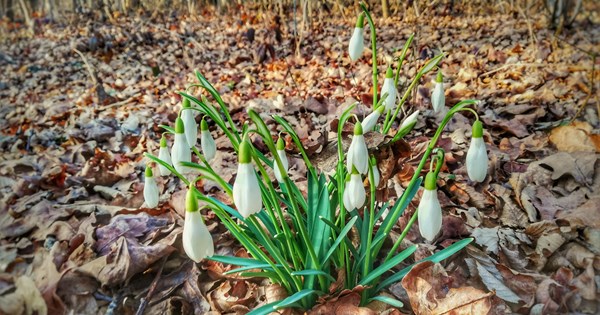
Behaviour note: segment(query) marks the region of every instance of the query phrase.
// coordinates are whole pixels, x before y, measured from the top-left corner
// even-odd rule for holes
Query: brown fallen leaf
[[[554,144],[559,151],[570,152],[570,153],[583,151],[588,152],[600,152],[600,139],[599,135],[590,133],[594,129],[588,122],[573,121],[570,125],[555,127],[550,133],[549,138],[552,144]]]
[[[16,289],[14,292],[1,296],[0,297],[0,312],[4,314],[31,314],[35,313],[40,314],[47,314],[48,310],[46,304],[40,292],[32,279],[26,276],[21,276],[15,279],[15,285]]]

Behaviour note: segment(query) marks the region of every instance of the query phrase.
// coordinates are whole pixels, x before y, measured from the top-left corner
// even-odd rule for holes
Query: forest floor
[[[232,267],[206,260],[196,265],[184,254],[181,243],[185,188],[175,178],[160,178],[161,203],[154,209],[143,207],[144,152],[157,152],[162,124],[172,125],[182,100],[177,93],[196,81],[194,71],[199,70],[220,92],[236,122],[247,121],[246,108],[253,108],[265,117],[278,112],[291,122],[315,163],[323,170],[332,169],[327,152],[332,146],[331,124],[350,103],[361,102],[355,111],[359,118],[370,112],[371,94],[371,53],[368,47],[362,59],[352,63],[347,55],[348,41],[355,24],[354,18],[330,17],[310,25],[296,54],[292,20],[282,20],[282,41],[277,41],[273,14],[241,10],[228,17],[208,11],[196,16],[163,16],[153,19],[117,16],[115,23],[94,21],[59,24],[37,23],[35,37],[25,37],[22,29],[11,29],[0,42],[0,251],[0,314],[60,313],[89,314],[134,314],[142,305],[146,314],[238,314],[254,308],[269,298],[270,287],[263,281],[222,274]],[[498,9],[457,8],[453,13],[439,7],[416,18],[411,12],[385,20],[376,18],[380,74],[413,32],[416,38],[401,74],[401,86],[429,59],[443,51],[447,56],[442,60],[447,107],[467,98],[481,100],[476,109],[483,121],[490,164],[487,180],[480,184],[469,182],[464,165],[473,116],[457,114],[438,142],[446,152],[446,164],[438,183],[444,218],[441,236],[431,244],[421,238],[415,226],[403,242],[420,245],[415,258],[425,257],[461,238],[474,237],[476,241],[437,268],[414,275],[413,283],[426,283],[432,291],[394,284],[387,292],[405,303],[405,309],[356,308],[356,312],[396,314],[414,312],[425,314],[436,305],[450,310],[484,301],[492,310],[528,314],[576,313],[595,314],[600,313],[600,131],[598,89],[600,62],[592,57],[600,46],[600,5],[591,0],[574,25],[558,34],[548,28],[544,11],[503,13]],[[400,145],[390,149],[373,144],[385,184],[379,188],[378,198],[392,201],[403,191],[440,120],[429,104],[435,71],[423,78],[405,106],[406,112],[422,111],[416,126]],[[244,255],[242,248],[210,212],[205,215],[219,255]],[[224,136],[214,130],[219,151],[214,167],[225,179],[233,183],[236,161]],[[291,178],[301,184],[306,181],[302,161],[291,153]],[[418,203],[415,199],[390,236],[397,237]],[[209,183],[202,183],[201,190],[231,203]],[[345,314],[333,304],[328,313]],[[454,298],[445,298],[450,287]],[[355,307],[356,299],[344,300]],[[15,26],[2,21],[4,29]],[[252,42],[248,30],[255,30]]]

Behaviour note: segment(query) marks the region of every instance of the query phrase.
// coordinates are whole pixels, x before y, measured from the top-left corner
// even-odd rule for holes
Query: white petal
[[[349,185],[349,181],[345,183],[345,185],[343,197],[343,202],[344,206],[347,211],[351,211],[354,209],[354,205],[353,204],[350,200],[350,194]]]
[[[378,120],[380,116],[380,115],[379,111],[375,110],[364,119],[361,124],[363,130],[363,134],[367,132],[372,131]]]
[[[183,247],[187,255],[195,262],[199,262],[206,257],[212,256],[214,253],[214,245],[212,237],[205,224],[199,211],[190,212],[186,211],[185,216],[185,220],[182,238]]]
[[[436,113],[440,111],[445,105],[445,98],[443,86],[443,83],[437,82],[436,82],[432,95],[431,99],[433,108]]]
[[[349,55],[352,61],[354,61],[360,58],[364,50],[364,41],[363,28],[359,28],[355,27],[354,31],[349,43]]]
[[[368,171],[368,150],[363,135],[354,135],[352,142],[355,144],[352,147],[352,163],[356,168],[360,174],[366,174]]]
[[[360,208],[364,205],[366,198],[366,193],[365,189],[363,185],[362,179],[360,174],[352,174],[349,184],[348,183],[349,199],[350,202],[353,206],[353,208]]]
[[[175,134],[174,138],[174,142],[172,147],[171,156],[174,168],[181,174],[189,173],[192,169],[180,165],[180,162],[191,162],[191,152],[187,142],[185,134]]]
[[[196,146],[198,130],[198,126],[195,120],[195,116],[193,110],[183,110],[181,114],[181,118],[184,124],[185,135],[186,137],[189,148]]]
[[[282,162],[282,165],[286,173],[289,167],[289,164],[285,150],[277,150],[277,153]],[[284,181],[283,177],[276,162],[274,160],[274,165],[273,165],[275,177],[279,183],[285,182]]]
[[[372,165],[371,167],[373,174],[374,179],[374,183],[375,187],[379,186],[380,178],[380,173],[377,167],[377,165]]]
[[[154,208],[154,207],[158,206],[159,200],[159,190],[156,182],[154,178],[155,177],[146,177],[145,179],[145,183],[143,193],[146,205],[150,208]]]
[[[262,198],[258,181],[252,164],[248,163],[239,164],[238,171],[233,187],[233,194],[234,202],[240,214],[245,218],[249,217],[251,215],[260,211],[262,207]]]
[[[414,123],[416,123],[420,110],[417,110],[407,117],[401,124],[399,128],[399,130],[401,130],[409,126]]]
[[[354,152],[353,148],[355,144],[354,138],[353,138],[347,152],[346,157],[346,165],[348,173],[352,173],[353,159]]]
[[[477,182],[481,182],[485,180],[487,174],[488,164],[488,157],[486,149],[485,143],[482,137],[477,138],[472,138],[471,144],[468,150],[466,159],[467,171],[469,177],[472,181]]]
[[[393,78],[385,78],[384,81],[381,91],[381,96],[385,95],[383,94],[388,93],[388,95],[385,100],[384,102],[385,106],[385,111],[387,112],[393,109],[396,101],[397,95],[397,88],[395,87],[394,80]]]
[[[167,147],[160,147],[159,149],[158,158],[170,165],[172,165],[172,162],[171,157],[169,151]],[[159,164],[159,171],[160,175],[165,176],[171,175],[171,171],[167,168]]]
[[[201,144],[202,152],[204,156],[204,158],[208,161],[212,160],[216,154],[216,144],[209,130],[204,130],[202,131],[201,132]]]
[[[433,190],[429,190],[425,189],[418,207],[418,215],[419,229],[422,236],[429,241],[432,241],[437,235],[441,229],[442,221],[442,216],[441,207],[437,195],[437,189]]]

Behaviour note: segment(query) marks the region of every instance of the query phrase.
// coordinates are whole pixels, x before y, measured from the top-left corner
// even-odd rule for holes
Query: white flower
[[[431,100],[433,108],[436,113],[440,111],[445,105],[445,97],[443,83],[443,79],[442,74],[440,69],[437,76],[435,85],[432,93]]]
[[[397,96],[397,88],[396,88],[391,67],[388,67],[384,81],[381,91],[381,97],[383,97],[387,92],[387,96],[384,101],[385,111],[388,112],[394,108]]]
[[[364,139],[362,127],[361,123],[356,123],[354,129],[354,135],[352,141],[348,150],[346,167],[349,173],[351,173],[354,166],[360,174],[366,174],[368,171],[368,150]]]
[[[360,14],[358,18],[356,26],[350,40],[349,45],[349,56],[353,62],[361,57],[364,50],[364,37],[363,33],[364,19],[364,15]]]
[[[374,182],[372,183],[376,186],[375,187],[379,186],[380,180],[380,173],[377,167],[377,164],[375,163],[374,162],[371,166],[371,170],[373,174]]]
[[[282,139],[280,138],[277,143],[277,149],[276,147],[277,154],[281,160],[284,171],[287,172],[289,167],[289,164],[285,150],[285,145]],[[280,170],[275,160],[274,160],[273,164],[274,172],[276,178],[279,183],[283,183],[284,181],[284,177],[280,171]]]
[[[201,122],[201,144],[202,152],[206,160],[209,161],[215,157],[216,153],[216,144],[214,138],[213,138],[205,120],[203,119]]]
[[[349,201],[352,206],[353,207],[349,209],[357,209],[361,208],[364,204],[366,199],[366,193],[361,176],[361,175],[357,173],[353,173],[348,184],[347,189],[349,196]]]
[[[198,125],[196,124],[194,111],[191,108],[189,100],[185,97],[183,103],[183,108],[181,114],[181,118],[183,121],[185,129],[185,134],[189,148],[196,146],[198,130]]]
[[[145,170],[145,183],[143,192],[144,198],[146,205],[150,208],[154,208],[158,206],[159,200],[159,190],[151,168],[148,165]]]
[[[400,131],[405,129],[408,128],[412,129],[416,123],[418,116],[420,112],[421,111],[417,110],[407,117],[401,124],[399,128]]]
[[[367,132],[372,131],[378,120],[385,108],[385,106],[379,106],[361,122],[361,125],[363,130],[363,134]]]
[[[262,207],[262,198],[259,183],[253,167],[251,163],[251,147],[247,140],[243,140],[240,145],[239,154],[239,162],[237,175],[233,187],[233,194],[234,202],[240,214],[245,218],[260,211]]]
[[[194,261],[198,263],[205,258],[214,255],[214,245],[212,237],[204,222],[201,214],[198,210],[198,204],[193,192],[193,188],[190,188],[186,196],[186,209],[184,226],[183,230],[182,241],[185,253]]]
[[[478,119],[473,125],[473,131],[471,143],[467,153],[466,160],[467,172],[470,179],[475,182],[481,182],[485,180],[487,174],[488,164],[488,157],[485,143],[483,139],[483,131],[482,124]]]
[[[351,211],[355,208],[350,200],[350,191],[349,189],[350,177],[349,175],[345,182],[343,197],[343,201],[344,207],[347,211]]]
[[[418,219],[420,234],[429,241],[432,241],[437,235],[441,229],[442,223],[442,216],[441,207],[438,199],[437,192],[436,177],[431,171],[427,176],[425,182],[425,186],[418,208]]]
[[[166,137],[163,134],[163,137],[161,138],[158,156],[159,160],[160,159],[169,165],[172,165],[172,162],[170,154],[167,145]],[[159,172],[161,176],[167,176],[171,174],[171,171],[167,168],[161,164],[158,165],[159,169]]]
[[[191,152],[186,137],[184,133],[184,128],[182,119],[178,117],[176,120],[176,125],[175,129],[174,142],[171,151],[171,156],[173,165],[176,170],[181,174],[188,173],[190,169],[181,165],[180,162],[191,162]]]

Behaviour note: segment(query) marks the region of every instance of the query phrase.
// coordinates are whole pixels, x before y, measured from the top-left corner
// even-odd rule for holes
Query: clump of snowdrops
[[[176,176],[187,185],[185,225],[182,237],[185,252],[196,263],[206,258],[240,267],[226,273],[238,273],[243,276],[264,277],[283,287],[289,294],[288,298],[258,307],[250,314],[267,314],[278,309],[293,307],[310,309],[318,296],[331,293],[329,288],[339,280],[342,284],[338,290],[362,286],[362,305],[378,300],[400,308],[402,303],[379,292],[399,280],[410,270],[411,265],[404,263],[404,269],[392,271],[415,252],[417,245],[412,245],[398,252],[399,246],[417,219],[421,235],[430,242],[435,239],[442,226],[442,210],[438,201],[436,181],[444,160],[444,152],[435,146],[444,128],[454,114],[464,110],[474,112],[473,136],[466,160],[468,175],[474,181],[483,181],[487,173],[487,158],[482,125],[471,106],[477,103],[472,100],[461,101],[448,110],[431,140],[405,191],[397,200],[380,203],[375,200],[375,192],[380,180],[377,162],[370,154],[363,135],[368,132],[380,132],[391,137],[392,142],[400,139],[410,132],[418,120],[419,110],[400,120],[400,111],[420,78],[438,66],[444,55],[439,55],[428,61],[414,77],[401,98],[397,89],[400,69],[412,40],[412,35],[402,50],[395,72],[392,65],[388,65],[379,99],[377,89],[373,89],[373,111],[361,121],[352,114],[355,104],[346,109],[338,120],[338,160],[334,175],[328,176],[313,166],[292,126],[282,116],[272,115],[273,120],[278,124],[279,137],[273,134],[259,113],[248,109],[250,122],[238,127],[233,121],[219,93],[201,73],[196,73],[199,82],[192,86],[203,88],[212,98],[212,102],[203,96],[199,98],[182,91],[183,104],[173,127],[162,126],[166,131],[161,140],[158,155],[146,154],[148,158],[156,162],[160,176]],[[214,243],[200,212],[201,208],[210,208],[253,258],[214,256]],[[227,182],[210,166],[216,152],[215,141],[209,129],[208,120],[227,137],[238,157],[238,170],[233,186]],[[373,60],[373,86],[378,86],[375,27],[366,6],[361,5],[362,9],[349,45],[349,55],[352,60],[361,59],[364,48],[364,18],[370,25]],[[292,140],[307,168],[308,191],[304,194],[288,176],[288,160],[284,138],[285,134]],[[382,250],[386,238],[420,188],[423,181],[421,173],[430,162],[418,208],[391,249]],[[216,182],[233,201],[232,207],[198,191],[195,182],[201,178]],[[158,206],[159,192],[149,166],[145,171],[146,183],[143,193],[148,207]],[[459,241],[425,259],[436,262],[447,258],[472,242],[470,238]],[[432,97],[434,111],[441,111],[445,106],[442,76],[439,71]],[[342,145],[342,128],[354,119],[354,129],[350,146],[345,150]],[[262,153],[250,141],[250,135],[257,135],[269,149]],[[196,122],[197,113],[203,116],[199,127]],[[166,135],[173,139],[170,151]],[[268,168],[273,170],[275,179],[269,177]],[[200,128],[200,150],[196,147]],[[192,153],[198,161],[192,163]],[[369,182],[367,187],[363,184],[364,178]]]

